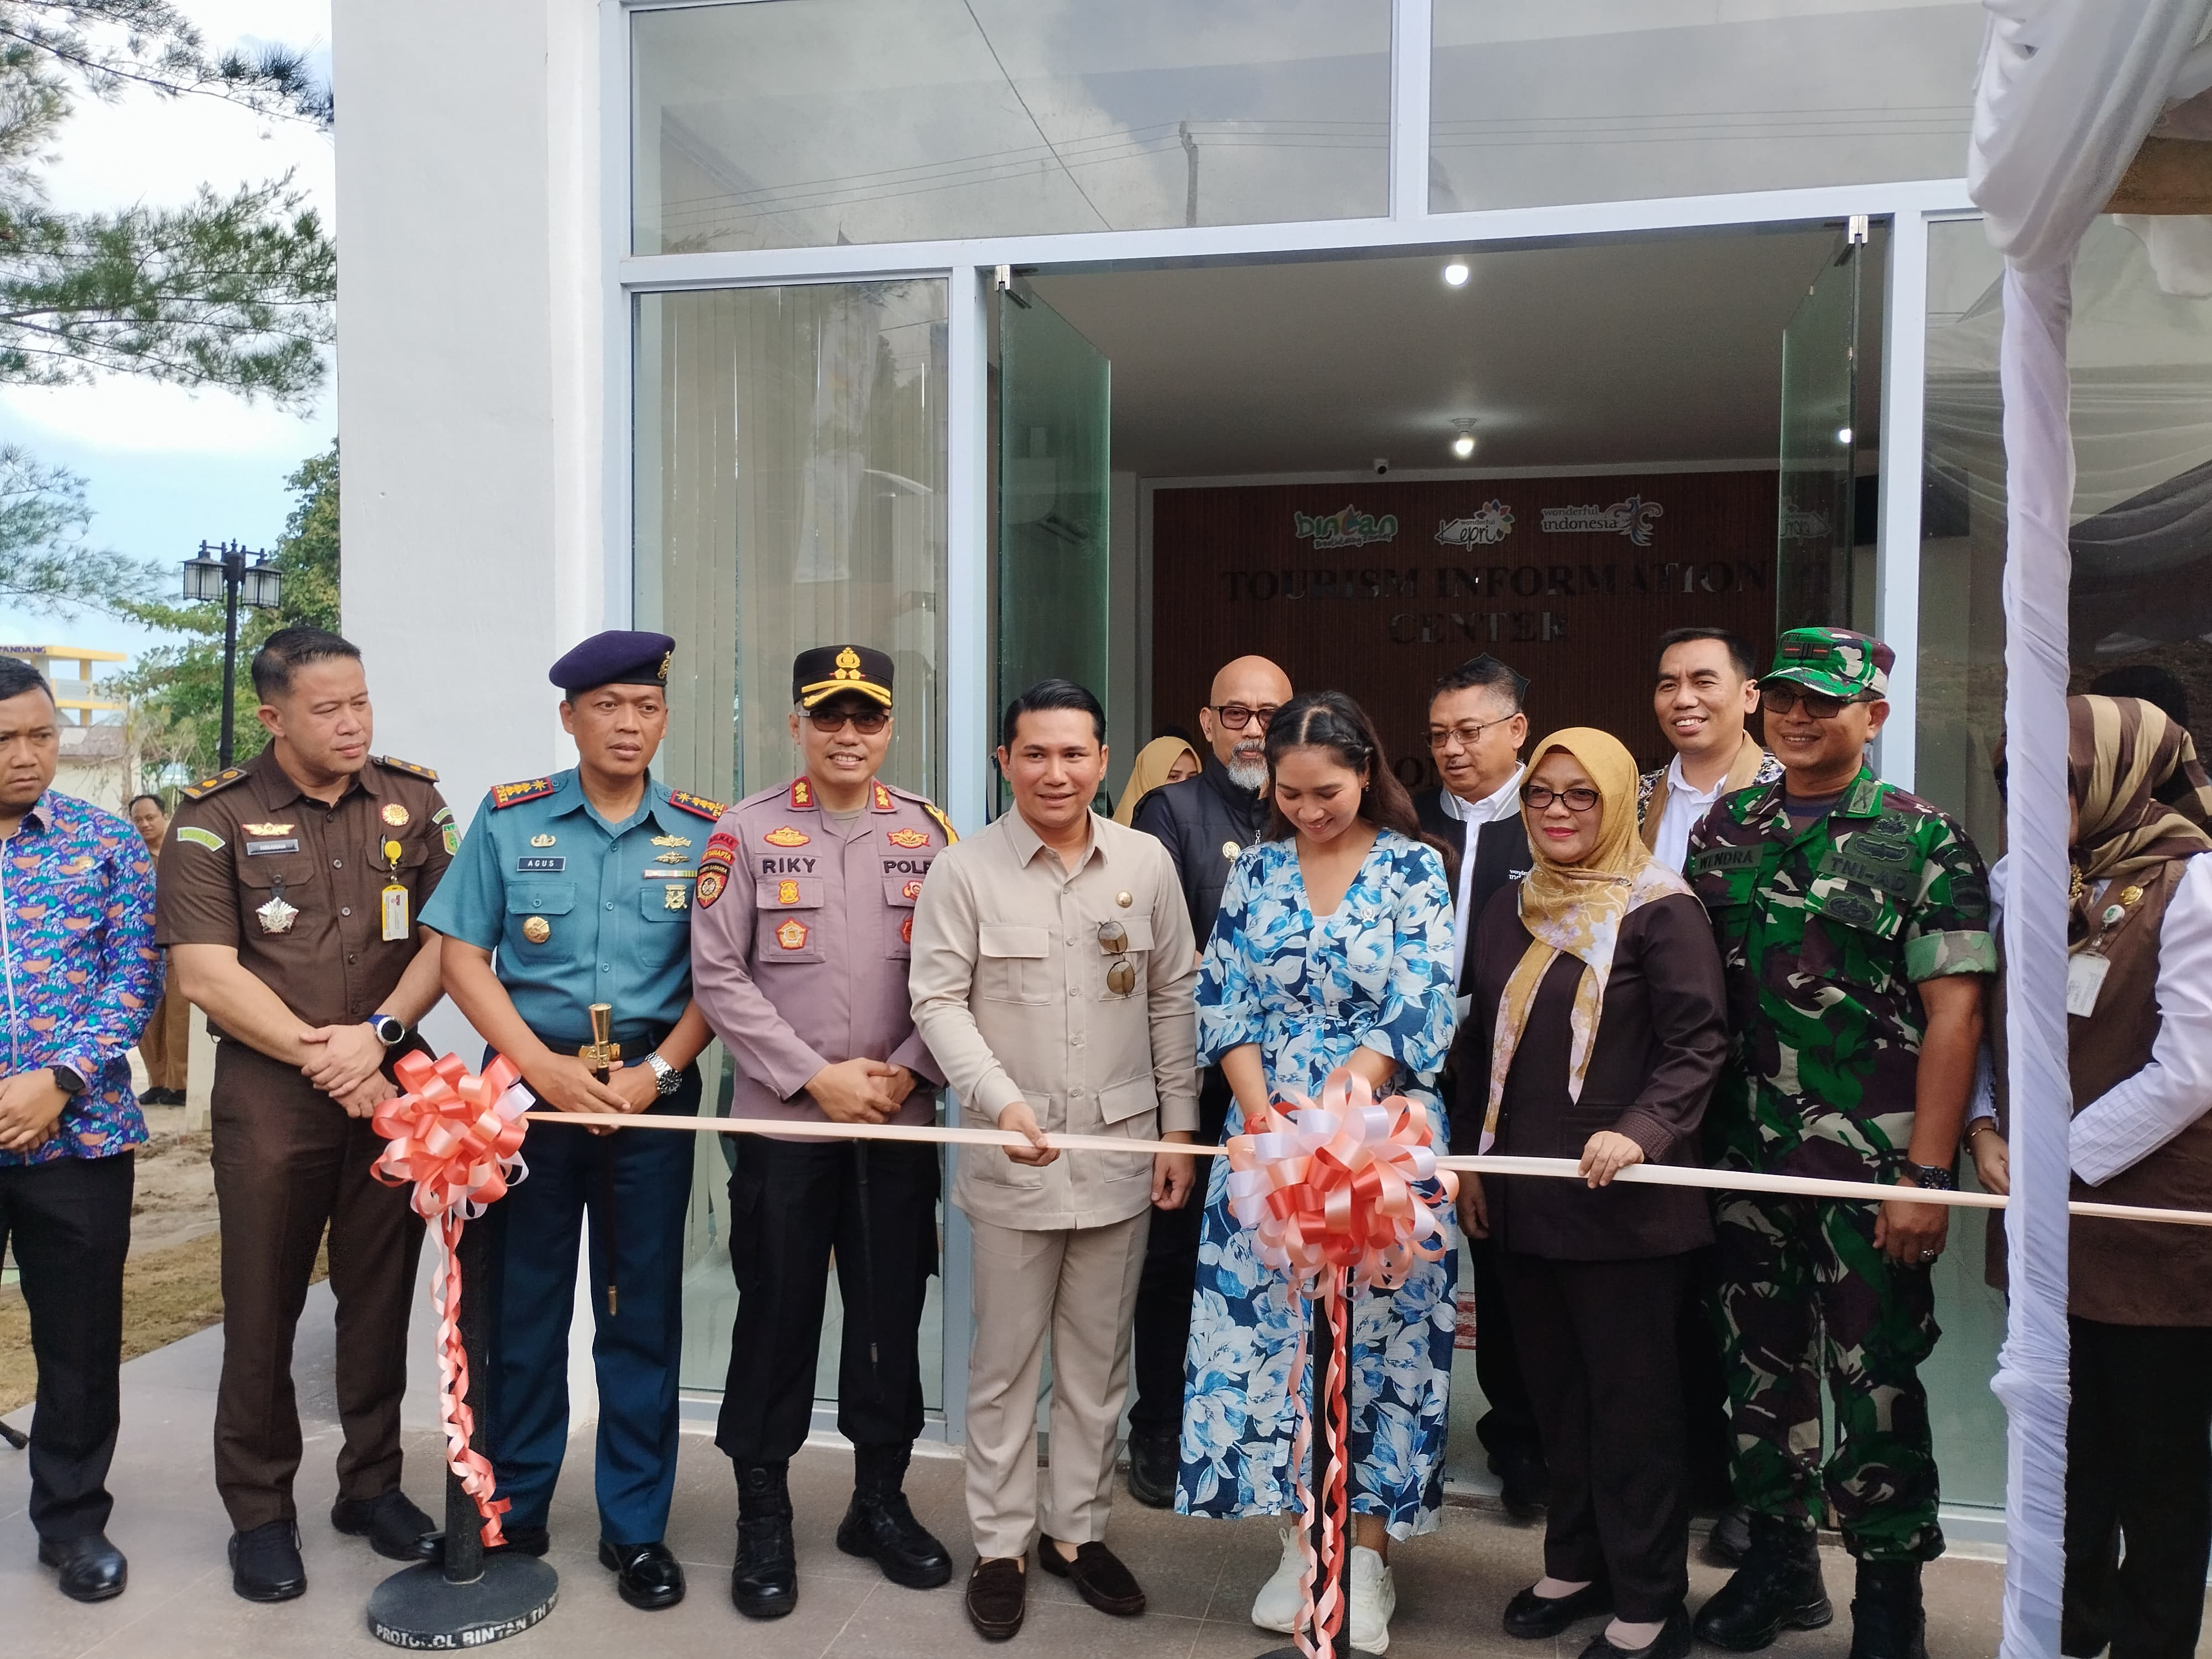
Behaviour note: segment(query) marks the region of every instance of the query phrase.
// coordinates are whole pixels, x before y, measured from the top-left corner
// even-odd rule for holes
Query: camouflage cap
[[[1776,659],[1765,678],[1793,681],[1814,690],[1844,698],[1887,697],[1888,672],[1894,664],[1894,653],[1887,645],[1869,635],[1841,629],[1814,627],[1787,630],[1778,638]]]

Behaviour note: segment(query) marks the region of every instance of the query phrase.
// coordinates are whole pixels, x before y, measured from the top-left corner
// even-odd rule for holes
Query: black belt
[[[623,1048],[625,1064],[641,1063],[646,1054],[656,1049],[676,1028],[672,1024],[617,1027],[611,1039]],[[577,1035],[552,1035],[532,1027],[532,1034],[555,1053],[574,1055],[592,1040],[588,1031]]]

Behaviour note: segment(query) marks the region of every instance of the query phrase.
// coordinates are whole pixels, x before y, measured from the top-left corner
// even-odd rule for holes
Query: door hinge
[[[1869,220],[1868,215],[1861,213],[1850,216],[1847,227],[1847,241],[1853,245],[1864,245],[1868,243],[1869,233]]]
[[[1003,293],[1011,289],[1013,279],[1012,266],[1002,263],[994,268],[993,281],[994,290]]]

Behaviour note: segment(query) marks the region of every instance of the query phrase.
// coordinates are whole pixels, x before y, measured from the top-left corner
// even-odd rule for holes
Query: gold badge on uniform
[[[530,915],[525,921],[522,927],[523,935],[527,941],[533,944],[544,944],[550,939],[551,932],[550,923],[543,915]]]
[[[763,834],[763,840],[771,845],[785,848],[797,847],[808,844],[811,838],[805,833],[787,824]]]
[[[921,881],[918,878],[908,880],[902,888],[902,896],[910,902],[916,900],[921,889]]]
[[[254,836],[275,837],[289,836],[295,828],[292,823],[249,823],[242,826],[246,834]]]
[[[892,844],[903,848],[918,848],[930,844],[931,837],[927,831],[915,828],[901,828],[887,832],[886,840]]]
[[[787,951],[795,951],[805,947],[809,935],[809,928],[795,918],[787,919],[775,930],[775,936],[779,945]]]
[[[1239,843],[1232,840],[1223,842],[1222,854],[1224,860],[1234,862],[1243,850]]]
[[[551,833],[540,833],[531,837],[529,843],[532,848],[544,848],[555,845],[557,838]]]
[[[690,861],[690,855],[682,852],[670,851],[655,855],[654,863],[661,865],[684,865]]]
[[[793,906],[799,902],[800,892],[799,883],[794,879],[787,878],[779,881],[776,899],[777,903],[783,906]]]
[[[1116,893],[1115,901],[1117,906],[1126,908],[1131,907],[1133,902],[1133,896],[1129,891],[1124,890]]]
[[[657,847],[668,848],[688,848],[693,844],[690,837],[671,835],[653,836],[652,844]]]
[[[404,827],[411,820],[409,812],[404,805],[395,801],[387,803],[380,808],[380,815],[383,822],[394,828]]]
[[[284,934],[291,929],[299,914],[298,909],[283,899],[282,878],[274,881],[271,897],[256,910],[255,915],[265,934]]]
[[[664,888],[664,908],[672,911],[683,911],[688,908],[689,897],[689,889],[680,883],[671,883]]]

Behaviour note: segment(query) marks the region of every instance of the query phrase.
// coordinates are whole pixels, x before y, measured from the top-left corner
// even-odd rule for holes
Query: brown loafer
[[[1072,1563],[1061,1556],[1053,1539],[1041,1536],[1037,1557],[1047,1571],[1070,1579],[1084,1599],[1096,1609],[1118,1617],[1142,1614],[1146,1609],[1146,1596],[1128,1570],[1102,1541],[1080,1543]]]
[[[979,1559],[972,1570],[965,1596],[966,1611],[976,1632],[987,1641],[1005,1641],[1013,1637],[1022,1626],[1025,1610],[1025,1575],[1020,1560],[1001,1558],[986,1560]]]

